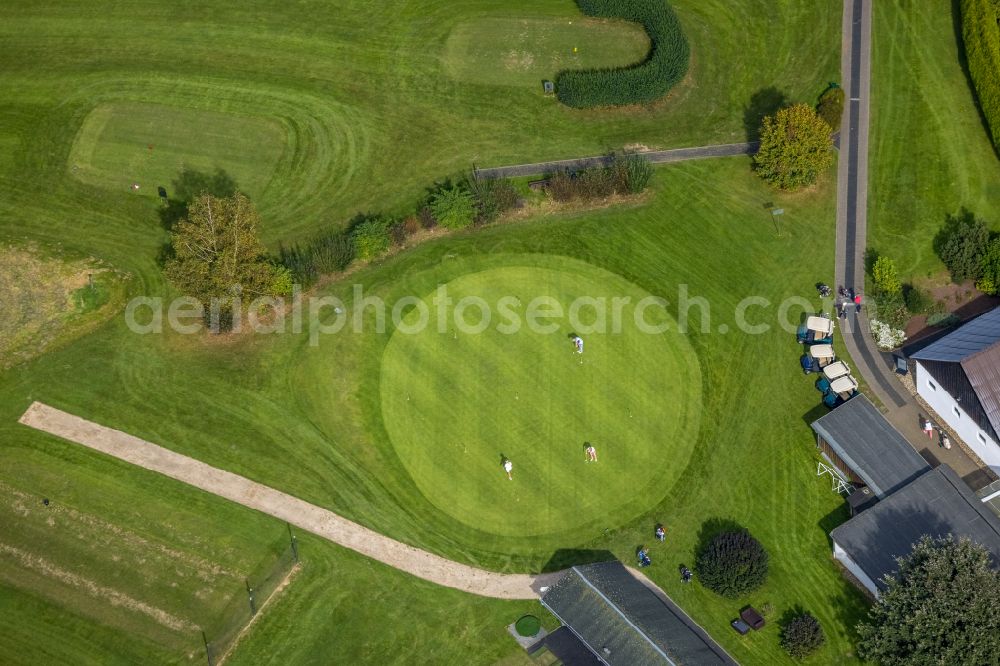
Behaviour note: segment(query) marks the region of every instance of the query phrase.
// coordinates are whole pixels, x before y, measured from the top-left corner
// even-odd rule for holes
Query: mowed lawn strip
[[[970,83],[963,69],[961,39],[956,33],[958,5],[940,0],[917,7],[905,0],[876,3],[873,9],[871,165],[869,204],[869,246],[895,260],[903,280],[927,278],[945,269],[934,252],[933,241],[949,214],[957,214],[964,207],[1000,230],[1000,164],[982,121]]]
[[[288,534],[283,524],[199,492],[193,491],[151,472],[137,472],[128,465],[86,452],[76,445],[45,436],[33,447],[11,446],[0,449],[4,475],[0,482],[0,585],[64,608],[68,614],[123,631],[140,644],[159,645],[183,655],[199,649],[202,628],[213,640],[233,601],[245,596],[245,581],[269,569],[287,543]]]

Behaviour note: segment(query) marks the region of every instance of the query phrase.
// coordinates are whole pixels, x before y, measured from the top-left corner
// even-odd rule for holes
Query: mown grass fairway
[[[446,69],[454,78],[476,85],[490,84],[539,89],[543,79],[553,80],[561,70],[618,67],[642,61],[649,51],[649,40],[640,25],[623,21],[599,21],[579,16],[574,18],[529,19],[485,17],[456,25],[446,43],[445,57]]]
[[[0,624],[7,638],[0,650],[4,663],[28,663],[34,654],[55,657],[61,653],[50,619],[71,634],[96,633],[90,649],[107,651],[173,663],[201,663],[203,652],[200,630],[204,629],[211,640],[217,637],[231,604],[245,601],[245,580],[270,566],[288,542],[283,524],[172,482],[153,473],[136,470],[115,461],[89,455],[68,443],[42,436],[30,447],[4,446],[0,484],[0,599]],[[33,629],[12,626],[25,623],[25,616],[5,615],[25,606],[49,609],[39,613],[43,623]],[[88,662],[88,649],[79,646],[79,662]],[[118,635],[112,640],[103,628],[113,628]],[[55,662],[68,663],[78,659],[59,657]]]
[[[334,283],[322,292],[340,296],[352,310],[353,283],[393,304],[404,295],[426,296],[439,285],[532,256],[536,265],[551,266],[552,255],[568,257],[617,275],[643,291],[667,298],[675,318],[680,285],[711,302],[709,327],[703,332],[697,307],[689,340],[701,368],[701,420],[690,459],[664,499],[625,524],[597,525],[537,536],[504,536],[458,520],[431,502],[409,474],[383,423],[381,372],[386,347],[398,333],[375,334],[368,312],[363,335],[347,329],[310,346],[306,335],[256,336],[226,343],[172,336],[135,336],[117,319],[98,332],[3,375],[0,391],[0,463],[6,465],[33,448],[53,451],[38,468],[56,476],[76,466],[100,478],[106,467],[93,455],[14,424],[31,399],[39,399],[311,500],[402,541],[463,561],[499,570],[526,571],[564,565],[609,551],[629,563],[638,545],[652,542],[651,527],[660,520],[668,527],[667,544],[652,546],[653,567],[646,571],[744,663],[787,663],[774,630],[739,638],[729,629],[733,605],[696,585],[683,587],[676,575],[677,563],[690,563],[702,531],[721,520],[746,525],[772,554],[771,581],[747,602],[773,604],[778,613],[797,604],[817,614],[830,640],[819,661],[852,662],[852,629],[864,604],[831,563],[827,530],[846,518],[842,500],[815,473],[814,440],[805,422],[823,412],[811,382],[801,376],[794,337],[776,326],[775,307],[789,294],[812,294],[818,259],[832,267],[834,209],[831,182],[811,198],[777,195],[762,186],[741,158],[669,166],[658,170],[649,203],[530,220],[429,242],[355,274],[349,283]],[[292,606],[296,614],[265,616],[259,625],[263,633],[291,624],[320,636],[329,626],[327,602],[364,597],[364,579],[355,584],[325,565],[338,584],[317,584],[315,595]],[[738,334],[732,316],[739,301],[748,295],[763,296],[775,306],[748,311],[749,318],[773,324],[765,335]],[[138,497],[154,488],[166,497],[187,497],[166,478],[151,486],[147,475],[124,467],[119,473]],[[337,635],[366,644],[373,636],[362,614],[354,624],[346,614]],[[442,660],[493,648],[492,638],[483,635],[439,654]],[[411,609],[434,607],[452,592],[432,592],[414,581]],[[767,200],[786,209],[780,238],[761,204]],[[156,506],[136,513],[145,522],[170,513]],[[233,516],[226,521],[251,530],[260,530]],[[501,608],[481,598],[472,607]],[[91,483],[78,485],[85,497],[95,490]],[[36,545],[59,543],[38,537]],[[141,507],[136,499],[121,506]]]
[[[400,540],[460,561],[496,570],[525,572],[614,554],[629,563],[658,520],[668,525],[667,544],[653,546],[651,576],[745,664],[789,663],[778,645],[777,623],[741,639],[729,627],[735,604],[677,580],[676,565],[690,562],[703,529],[712,520],[734,520],[751,529],[772,553],[772,579],[749,603],[772,603],[778,615],[799,604],[819,617],[830,640],[816,663],[853,663],[852,630],[864,603],[832,566],[826,532],[845,517],[842,500],[815,478],[813,439],[806,425],[819,397],[797,368],[798,345],[778,327],[755,337],[735,333],[735,306],[748,294],[778,302],[832,276],[834,199],[830,181],[805,197],[776,195],[759,184],[742,158],[664,167],[641,204],[545,216],[441,238],[372,265],[320,290],[352,304],[353,281],[391,303],[482,272],[516,265],[563,270],[570,260],[588,266],[583,277],[612,274],[638,292],[666,297],[675,318],[680,285],[711,302],[711,326],[659,351],[621,350],[604,380],[618,382],[619,395],[603,396],[601,383],[576,387],[610,416],[623,395],[647,400],[646,412],[693,419],[702,405],[697,431],[676,430],[676,441],[634,432],[648,457],[670,446],[646,473],[656,492],[640,488],[616,504],[600,475],[617,464],[615,447],[638,427],[607,419],[596,468],[583,464],[582,435],[566,439],[606,513],[572,525],[562,498],[549,504],[567,528],[538,534],[511,523],[505,533],[443,509],[427,487],[432,470],[411,474],[384,418],[383,368],[394,332],[329,335],[312,346],[304,333],[219,339],[132,334],[118,316],[78,340],[0,373],[0,482],[30,496],[28,516],[9,505],[0,515],[0,541],[199,626],[221,606],[232,576],[203,581],[183,562],[194,556],[238,575],[267,559],[284,525],[17,425],[16,418],[36,399],[292,493]],[[359,211],[409,212],[433,182],[479,166],[595,154],[630,143],[662,148],[744,140],[777,97],[811,102],[839,68],[841,2],[775,3],[768,0],[674,0],[692,48],[690,76],[666,100],[649,108],[578,112],[561,107],[518,71],[495,72],[493,61],[514,48],[482,31],[482,83],[456,77],[451,52],[465,31],[493,20],[556,23],[583,20],[572,1],[348,2],[317,4],[100,1],[46,4],[13,0],[0,11],[0,236],[73,260],[91,256],[132,275],[131,294],[170,295],[156,260],[166,238],[153,186],[171,187],[183,164],[210,173],[221,167],[254,197],[270,248],[342,224]],[[304,570],[228,663],[463,663],[523,658],[502,626],[529,612],[545,617],[539,604],[507,604],[434,587],[306,537]],[[0,571],[0,659],[5,663],[202,663],[198,632],[168,630],[51,576],[41,577],[5,553]],[[649,356],[684,368],[693,353],[701,376],[700,390],[672,386]],[[644,35],[625,44],[581,44],[580,57],[616,61],[646,47]],[[462,375],[476,387],[475,365],[440,354],[433,381]],[[90,529],[36,511],[41,496],[98,522]],[[495,466],[497,490],[528,481],[530,463],[518,456],[513,483]],[[487,435],[503,431],[503,405],[485,401]],[[552,462],[552,481],[568,493],[577,473]],[[554,427],[570,429],[570,401],[553,404]],[[764,202],[786,209],[777,236]],[[599,336],[588,335],[585,359],[600,357]],[[565,49],[555,32],[539,53]],[[677,404],[659,404],[656,387],[675,397]],[[516,370],[497,367],[497,389]],[[537,525],[539,501],[523,515]],[[104,540],[120,531],[132,545]]]
[[[674,328],[671,335],[640,331],[635,320],[636,305],[650,295],[614,275],[580,263],[554,258],[540,266],[518,266],[516,256],[505,261],[511,265],[468,274],[444,285],[450,299],[483,299],[493,313],[493,322],[485,320],[477,306],[465,308],[440,331],[434,315],[422,333],[408,334],[423,319],[419,309],[410,313],[384,350],[380,383],[382,415],[395,450],[422,493],[438,509],[469,526],[499,535],[526,536],[618,525],[666,495],[682,474],[696,441],[701,405],[700,368],[687,339]],[[661,307],[642,311],[651,328],[668,322]],[[534,299],[545,301],[542,311],[553,316],[525,323]],[[509,482],[500,465],[505,456],[514,464],[514,482]],[[584,354],[577,354],[569,337],[576,332],[585,340]],[[585,462],[585,441],[598,450],[598,463]],[[435,314],[432,294],[423,299],[428,312]],[[623,299],[618,315],[612,312],[613,299]],[[576,299],[596,299],[589,305],[572,305]],[[604,301],[605,318],[593,304]],[[604,334],[590,329],[603,321]]]
[[[518,1],[500,6],[489,0],[408,3],[352,1],[304,6],[255,1],[239,5],[143,1],[40,4],[15,0],[0,6],[0,88],[7,91],[0,117],[0,234],[65,242],[129,270],[151,265],[162,239],[156,225],[158,200],[128,191],[132,170],[131,161],[165,143],[133,128],[109,126],[109,143],[98,151],[92,179],[82,183],[70,171],[74,143],[91,141],[100,109],[158,108],[141,115],[162,116],[166,136],[173,118],[190,118],[191,134],[176,144],[176,163],[230,166],[238,185],[252,194],[266,221],[262,233],[270,244],[312,235],[320,226],[342,225],[359,211],[407,211],[430,183],[481,166],[590,155],[632,143],[665,148],[744,140],[777,92],[792,100],[812,101],[839,69],[840,1],[788,4],[759,0],[678,0],[673,3],[693,49],[689,81],[675,88],[668,103],[611,112],[570,110],[543,94],[540,79],[556,72],[529,69],[524,78],[498,60],[521,48],[506,26],[491,35],[492,21],[532,21],[546,37],[530,51],[535,63],[578,45],[581,64],[625,64],[645,52],[649,41],[637,26],[609,24],[568,34],[589,38],[577,44],[566,43],[553,26],[588,23],[571,0]],[[199,135],[234,136],[226,151],[246,145],[239,126],[283,128],[281,159],[274,165],[274,131],[267,130],[258,155],[209,153]],[[74,234],[62,234],[52,220],[74,214]],[[178,175],[160,172],[147,177],[172,180]],[[474,61],[481,75],[474,83],[469,77]]]
[[[964,206],[1000,230],[1000,164],[979,113],[973,91],[963,69],[961,37],[956,33],[958,4],[943,1],[917,4],[904,0],[874,3],[873,21],[872,100],[870,202],[870,246],[895,260],[903,280],[927,278],[945,269],[933,250],[933,240],[949,214],[956,214]]]
[[[274,119],[152,104],[118,103],[97,107],[90,113],[80,129],[70,155],[70,170],[75,177],[99,187],[127,190],[134,184],[141,185],[136,194],[156,197],[160,186],[171,196],[174,180],[187,169],[211,174],[219,170],[228,174],[251,196],[262,196],[287,143],[284,128]]]

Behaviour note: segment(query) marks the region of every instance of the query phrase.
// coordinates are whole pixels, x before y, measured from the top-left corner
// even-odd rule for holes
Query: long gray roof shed
[[[908,442],[885,418],[866,396],[861,393],[811,424],[819,439],[821,448],[824,443],[866,484],[879,499],[886,497],[928,471],[930,467]]]
[[[1000,520],[968,487],[948,465],[943,464],[892,495],[834,529],[830,536],[880,589],[884,589],[883,577],[897,570],[896,558],[908,555],[913,546],[924,534],[934,538],[951,535],[957,538],[967,538],[982,545],[990,552],[995,566],[1000,563]]]
[[[731,665],[736,663],[726,652],[664,595],[660,596],[637,579],[618,561],[575,566],[541,597],[543,605],[551,611],[605,664],[612,666],[628,666],[660,664],[687,665]]]

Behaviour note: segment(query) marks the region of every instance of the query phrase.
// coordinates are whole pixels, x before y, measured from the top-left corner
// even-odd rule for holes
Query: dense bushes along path
[[[550,174],[559,171],[575,171],[588,168],[608,166],[614,158],[610,155],[588,157],[476,169],[474,171],[475,177],[488,179],[510,177],[519,177]],[[644,151],[637,153],[647,159],[650,163],[659,164],[677,162],[689,160],[754,154],[758,146],[758,142],[723,144],[655,151]]]

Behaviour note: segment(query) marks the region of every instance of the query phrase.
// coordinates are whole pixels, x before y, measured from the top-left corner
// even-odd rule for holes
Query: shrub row
[[[391,247],[403,245],[408,237],[423,229],[429,229],[439,225],[453,229],[460,229],[475,223],[484,224],[492,221],[516,205],[519,198],[514,185],[507,178],[478,182],[470,178],[468,182],[454,185],[450,183],[437,187],[416,213],[400,220],[384,216],[361,215],[352,220],[346,231],[339,229],[319,236],[307,243],[279,247],[277,263],[288,270],[295,282],[308,287],[321,275],[343,271],[356,259],[368,261],[384,255]]]
[[[685,76],[689,62],[689,47],[677,16],[665,0],[576,0],[585,15],[602,18],[618,18],[642,24],[649,37],[652,46],[645,61],[622,68],[562,71],[556,78],[557,97],[562,103],[575,108],[581,108],[649,103],[663,96]]]
[[[998,26],[998,6],[994,0],[961,0],[961,13],[962,31],[969,71],[979,102],[980,107],[989,127],[994,145],[1000,148],[1000,26]]]
[[[512,182],[504,178],[480,180],[470,177],[465,182],[455,183],[447,182],[436,187],[414,215],[399,219],[377,215],[364,215],[356,217],[345,231],[338,230],[324,234],[305,244],[279,248],[277,263],[288,270],[293,280],[307,288],[322,275],[343,271],[356,259],[369,261],[384,255],[393,247],[404,244],[406,239],[422,229],[429,229],[439,225],[451,229],[461,229],[476,224],[490,223],[517,205],[520,197]],[[616,193],[625,194],[642,192],[652,175],[652,166],[645,157],[632,153],[613,156],[610,166],[585,171],[574,175],[560,173],[552,177],[549,194],[559,201],[600,198]]]
[[[632,153],[613,156],[610,166],[586,169],[572,174],[564,171],[556,173],[550,176],[547,188],[548,193],[555,201],[564,202],[575,200],[589,201],[608,197],[614,194],[633,194],[643,191],[652,175],[652,166],[645,157]]]

